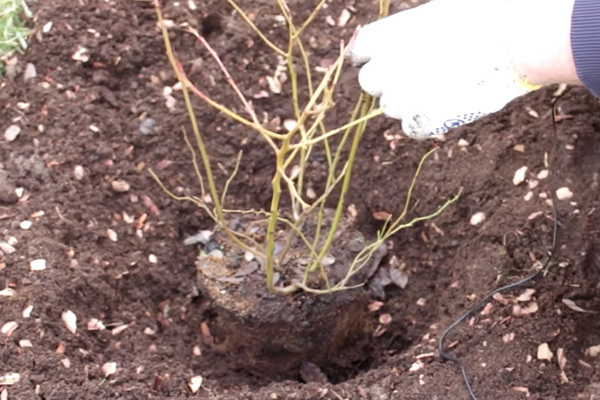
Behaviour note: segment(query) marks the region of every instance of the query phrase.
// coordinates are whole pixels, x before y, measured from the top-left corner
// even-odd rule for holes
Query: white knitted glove
[[[523,81],[514,70],[507,47],[511,33],[510,0],[435,0],[426,4],[388,17],[362,27],[349,50],[349,57],[354,64],[363,64],[359,74],[359,82],[364,90],[374,96],[381,96],[380,104],[387,116],[402,120],[403,131],[409,136],[421,139],[444,134],[449,130],[501,109],[511,100],[536,88]]]

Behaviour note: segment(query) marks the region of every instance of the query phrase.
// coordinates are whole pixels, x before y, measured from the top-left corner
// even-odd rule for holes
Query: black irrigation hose
[[[555,254],[557,246],[558,219],[555,204],[555,199],[552,194],[553,230],[551,248],[547,259],[538,271],[516,282],[498,288],[489,293],[475,306],[456,320],[448,327],[444,331],[441,336],[438,343],[438,350],[442,359],[452,362],[459,366],[465,385],[472,400],[478,400],[474,392],[466,371],[464,364],[459,359],[448,354],[444,349],[444,341],[447,335],[461,323],[473,314],[485,306],[495,294],[505,291],[514,289],[533,280],[547,270]],[[566,90],[554,100],[552,111],[553,130],[555,138],[555,144],[554,149],[556,154],[557,142],[556,109],[557,102],[568,92]]]

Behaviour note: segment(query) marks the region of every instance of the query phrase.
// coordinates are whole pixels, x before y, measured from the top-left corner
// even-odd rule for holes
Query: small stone
[[[117,363],[115,362],[108,362],[103,365],[101,369],[104,377],[108,377],[112,375],[116,372],[117,368]]]
[[[524,201],[529,201],[533,198],[534,194],[533,191],[529,191],[524,197]]]
[[[106,234],[107,232],[107,236],[111,241],[116,242],[118,241],[118,237],[116,232],[115,231],[111,229],[107,229]]]
[[[47,265],[45,259],[35,259],[30,262],[30,270],[33,271],[40,271],[45,270]]]
[[[600,355],[600,345],[590,346],[586,351],[586,354],[590,356],[590,357],[594,357],[594,358]]]
[[[573,192],[567,187],[562,187],[556,190],[556,195],[559,201],[560,200],[568,200],[572,198],[573,196]]]
[[[469,146],[469,142],[466,140],[461,138],[461,139],[458,140],[458,147],[464,148]]]
[[[537,177],[539,180],[543,180],[547,178],[549,175],[549,171],[545,169],[546,170],[541,170],[537,175]]]
[[[54,22],[50,21],[43,25],[42,30],[43,33],[49,33],[53,25],[53,23]]]
[[[63,312],[61,317],[67,329],[70,333],[74,335],[76,334],[77,326],[77,318],[75,314],[75,313],[70,310],[67,310]]]
[[[21,229],[25,230],[29,230],[31,228],[32,224],[32,222],[28,220],[23,220],[19,225]]]
[[[381,314],[379,318],[379,323],[383,325],[389,325],[392,321],[392,317],[390,314],[386,313],[385,314]]]
[[[202,385],[203,381],[203,380],[202,376],[195,376],[190,379],[189,385],[188,383],[189,388],[192,393],[192,394],[196,394]]]
[[[23,77],[24,80],[27,81],[36,77],[37,75],[37,73],[35,65],[31,63],[27,63],[25,69]]]
[[[513,183],[516,187],[525,181],[526,173],[528,169],[527,166],[523,166],[516,171],[513,178]]]
[[[273,93],[278,94],[282,93],[282,85],[280,81],[276,78],[270,77],[272,76],[267,76],[266,78],[269,90]]]
[[[513,148],[514,150],[518,152],[523,153],[525,152],[525,145],[521,144],[516,144]]]
[[[509,333],[505,335],[504,334],[503,339],[502,337],[504,343],[508,343],[514,340],[515,336],[515,333]]]
[[[121,193],[128,192],[130,189],[130,184],[127,182],[123,180],[116,180],[111,182],[111,186],[114,192]]]
[[[338,19],[337,24],[339,27],[343,27],[346,26],[352,15],[348,9],[344,8],[341,13]]]
[[[156,121],[154,119],[150,118],[145,118],[141,123],[139,127],[140,132],[144,135],[148,135],[153,132],[152,131],[155,125],[156,125]]]
[[[546,361],[550,362],[553,358],[553,354],[549,347],[548,343],[543,343],[538,346],[537,355],[538,360]]]
[[[16,291],[14,289],[10,288],[6,288],[2,290],[0,290],[0,297],[12,297],[16,295]]]
[[[283,121],[283,125],[287,132],[291,131],[296,127],[297,123],[297,121],[293,119],[287,119]]]
[[[33,309],[33,305],[29,305],[23,310],[22,314],[23,318],[29,318]]]
[[[158,260],[157,261],[157,256],[153,254],[150,254],[148,257],[148,261],[152,264],[156,264]]]
[[[20,374],[18,373],[7,373],[7,374],[0,376],[0,386],[10,386],[15,384],[19,382],[20,380]]]
[[[477,212],[471,216],[469,223],[475,226],[483,222],[486,218],[486,216],[484,212]]]
[[[14,246],[8,243],[4,242],[0,242],[0,251],[5,254],[7,255],[9,254],[13,254],[16,250]]]
[[[183,242],[184,245],[192,245],[200,243],[200,244],[205,245],[209,242],[213,234],[213,232],[209,230],[203,230],[192,236],[186,238]]]
[[[17,125],[11,125],[5,130],[4,135],[4,139],[9,142],[11,142],[15,140],[19,135],[21,131],[21,128]]]
[[[79,181],[80,180],[84,177],[84,169],[81,165],[77,165],[74,167],[73,174],[75,179]]]
[[[17,322],[15,321],[10,321],[6,323],[0,328],[0,333],[7,336],[11,336],[18,327],[19,326]]]
[[[321,263],[321,265],[325,267],[328,267],[334,264],[335,262],[335,257],[334,257],[330,255],[326,255],[322,258]]]

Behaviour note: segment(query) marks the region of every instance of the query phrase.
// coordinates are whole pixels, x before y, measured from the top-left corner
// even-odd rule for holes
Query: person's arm
[[[515,69],[521,78],[533,85],[543,85],[559,83],[580,84],[576,71],[571,45],[571,17],[575,0],[509,0],[509,10],[511,28],[507,29],[508,36],[507,47]]]
[[[572,16],[571,39],[571,44],[576,71],[580,81],[593,93],[600,98],[600,1],[596,0],[575,0]]]
[[[544,85],[558,83],[583,84],[600,98],[600,0],[433,0],[423,5],[393,15],[361,28],[349,51],[350,59],[357,64],[363,64],[359,76],[360,86],[370,94],[381,97],[380,103],[386,115],[401,120],[404,132],[411,137],[424,138],[444,134],[451,129],[474,121],[483,116],[500,110],[510,101]]]

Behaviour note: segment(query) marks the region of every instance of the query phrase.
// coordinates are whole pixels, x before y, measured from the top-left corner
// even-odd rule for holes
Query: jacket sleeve
[[[600,97],[600,0],[575,0],[572,17],[571,32],[571,43],[574,60],[578,77],[585,87],[587,87],[595,96]]]

